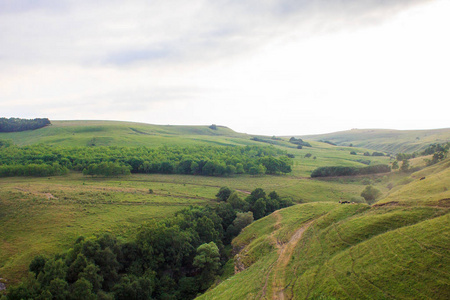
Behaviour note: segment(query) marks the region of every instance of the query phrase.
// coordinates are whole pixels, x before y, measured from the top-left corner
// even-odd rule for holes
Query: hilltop
[[[213,144],[220,145],[240,145],[255,144],[249,135],[238,133],[224,126],[188,126],[166,125],[156,125],[132,122],[114,121],[93,121],[89,120],[69,121],[55,121],[51,120],[51,125],[39,129],[19,132],[7,133],[0,133],[0,139],[11,139],[16,145],[27,145],[43,143],[52,145],[71,146],[144,146],[151,147],[165,145]]]
[[[421,130],[402,130],[380,129],[355,129],[325,134],[299,136],[303,139],[317,141],[328,141],[338,145],[347,146],[351,144],[355,146],[392,153],[403,153],[419,151],[434,143],[444,143],[450,140],[450,128],[445,128],[441,129]]]

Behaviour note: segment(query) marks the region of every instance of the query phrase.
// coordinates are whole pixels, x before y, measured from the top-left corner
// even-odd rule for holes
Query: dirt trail
[[[251,192],[243,190],[236,189],[236,191],[241,192],[245,194],[250,195],[251,193]]]
[[[303,224],[301,228],[297,229],[288,242],[284,243],[275,237],[279,230],[282,217],[278,210],[273,213],[273,215],[276,219],[276,223],[274,225],[274,231],[270,237],[278,250],[278,258],[269,268],[266,277],[265,283],[260,294],[260,299],[266,299],[267,288],[271,275],[273,276],[272,281],[272,299],[286,299],[284,292],[286,287],[285,276],[285,270],[292,256],[294,250],[298,243],[301,239],[303,234],[313,222],[313,220]]]
[[[286,298],[284,292],[286,286],[285,279],[285,271],[288,264],[292,256],[294,250],[298,243],[301,239],[304,233],[312,223],[314,221],[310,221],[306,223],[294,233],[289,241],[285,244],[277,243],[278,250],[279,256],[272,271],[274,275],[272,283],[272,288],[273,292],[272,299],[276,299],[283,300]]]

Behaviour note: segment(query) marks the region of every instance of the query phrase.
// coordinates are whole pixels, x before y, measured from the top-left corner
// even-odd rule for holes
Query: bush
[[[369,186],[365,186],[367,187],[361,192],[361,197],[363,197],[366,201],[369,204],[373,204],[377,198],[379,198],[381,195],[381,191],[377,189],[370,185]]]
[[[219,191],[215,196],[216,196],[218,200],[223,201],[227,201],[227,200],[230,196],[232,194],[232,190],[230,188],[226,187],[221,187]]]
[[[374,152],[373,151],[372,156],[385,156],[385,154],[380,152]]]

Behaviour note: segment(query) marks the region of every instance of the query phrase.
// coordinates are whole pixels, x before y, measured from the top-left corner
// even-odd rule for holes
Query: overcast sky
[[[355,128],[425,129],[450,127],[450,1],[444,0],[182,0],[127,1],[0,0],[0,117],[47,117],[53,120],[83,119],[135,121],[155,124],[206,125],[213,124],[224,125],[241,132],[270,135],[283,135],[324,133]]]

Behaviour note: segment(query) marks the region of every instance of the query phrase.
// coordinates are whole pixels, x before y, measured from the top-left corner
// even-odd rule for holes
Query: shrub
[[[227,201],[227,200],[230,196],[232,192],[233,191],[229,188],[227,187],[221,187],[219,191],[215,196],[216,196],[218,200],[223,201]]]
[[[372,156],[385,156],[385,154],[380,152],[374,152],[373,151]]]
[[[365,186],[367,187],[361,192],[361,197],[363,197],[366,201],[369,204],[373,204],[377,198],[379,198],[381,195],[381,191],[377,189],[370,185],[369,186]]]

